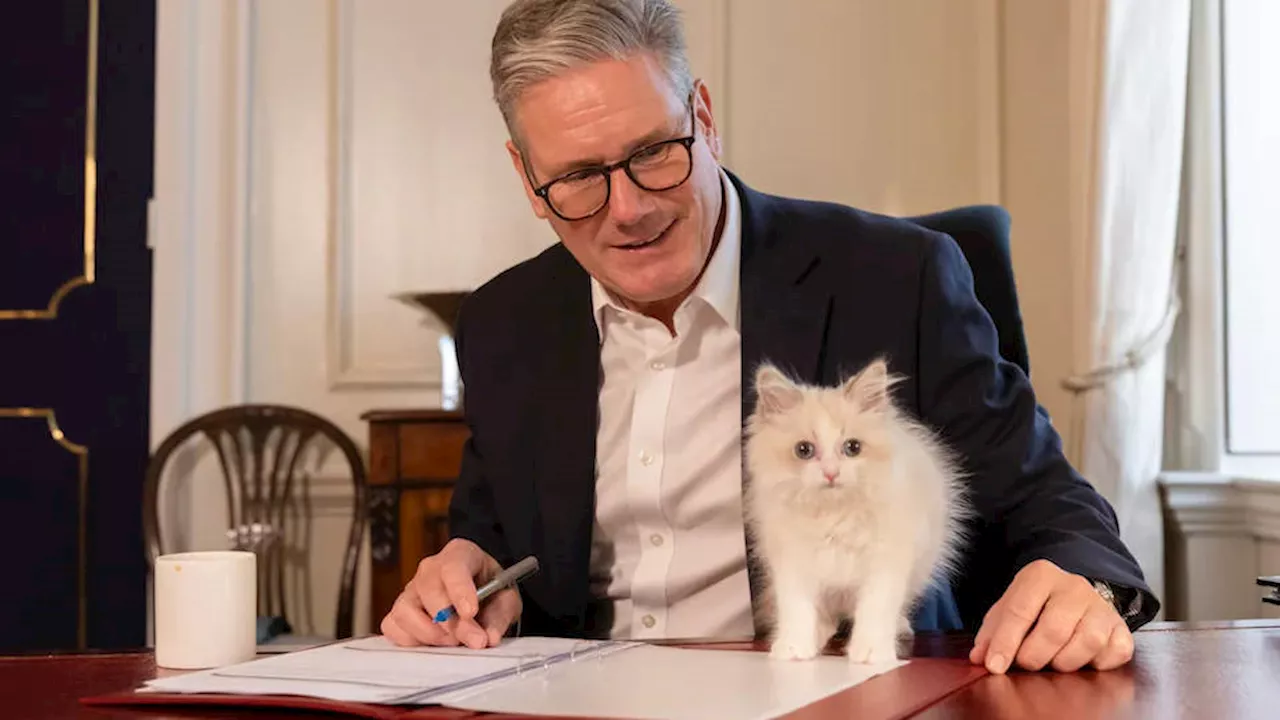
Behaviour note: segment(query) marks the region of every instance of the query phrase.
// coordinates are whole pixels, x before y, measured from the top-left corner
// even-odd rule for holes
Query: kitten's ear
[[[877,412],[887,409],[890,400],[889,392],[895,381],[889,374],[887,363],[882,359],[877,359],[844,383],[843,394],[846,399],[857,404],[861,410]]]
[[[757,411],[765,415],[787,411],[797,406],[802,399],[802,391],[777,368],[769,364],[764,364],[757,370],[755,378],[755,388],[758,400],[757,405]]]

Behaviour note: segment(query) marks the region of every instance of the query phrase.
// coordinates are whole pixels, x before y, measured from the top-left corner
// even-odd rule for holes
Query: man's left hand
[[[991,673],[1004,673],[1014,661],[1023,669],[1037,671],[1048,665],[1061,672],[1073,672],[1088,664],[1099,670],[1107,670],[1122,666],[1133,657],[1133,638],[1125,622],[1113,606],[1083,577],[1066,572],[1049,560],[1035,560],[1020,570],[1002,597],[986,614],[970,655],[971,662],[984,664]]]

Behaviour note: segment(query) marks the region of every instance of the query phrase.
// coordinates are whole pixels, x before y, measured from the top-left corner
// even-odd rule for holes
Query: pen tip
[[[440,610],[435,616],[434,619],[436,623],[441,623],[448,619],[451,615],[451,611],[448,608]]]

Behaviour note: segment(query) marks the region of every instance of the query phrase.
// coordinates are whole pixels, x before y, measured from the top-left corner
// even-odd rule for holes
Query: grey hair
[[[576,66],[603,60],[624,60],[638,53],[651,52],[661,65],[678,95],[683,99],[692,92],[694,82],[687,58],[681,12],[668,0],[515,0],[502,14],[492,40],[490,71],[494,97],[512,138],[517,138],[514,107],[521,94],[530,86]]]

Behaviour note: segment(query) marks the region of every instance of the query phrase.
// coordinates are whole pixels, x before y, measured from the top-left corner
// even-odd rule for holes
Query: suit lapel
[[[755,406],[752,388],[755,371],[762,362],[770,362],[800,381],[820,382],[832,299],[831,288],[822,280],[821,259],[811,243],[787,233],[783,227],[772,199],[743,186],[734,179],[741,195],[743,216],[742,257],[740,267],[742,347],[743,420]]]
[[[755,408],[754,373],[763,362],[772,363],[785,373],[802,382],[821,383],[832,297],[830,287],[822,279],[819,256],[812,243],[787,232],[776,201],[743,185],[731,174],[742,201],[742,255],[740,267],[742,351],[742,416],[744,424]],[[759,608],[762,589],[762,573],[749,533],[747,539],[748,570],[753,606]],[[744,461],[742,477],[744,492],[749,482]]]
[[[552,324],[545,331],[548,365],[542,369],[538,403],[541,426],[534,435],[542,439],[530,454],[541,537],[545,539],[541,561],[548,574],[547,582],[554,591],[557,619],[581,631],[588,598],[589,565],[595,494],[596,444],[598,420],[599,358],[598,336],[591,310],[589,277],[562,247],[563,258],[559,275],[549,286]]]

